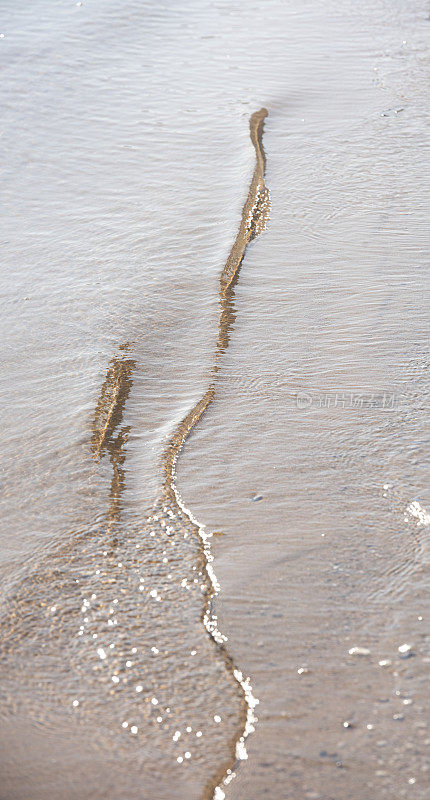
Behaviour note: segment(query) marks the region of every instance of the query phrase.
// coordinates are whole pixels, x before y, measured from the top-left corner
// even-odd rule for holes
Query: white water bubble
[[[406,657],[407,657],[412,654],[412,647],[409,643],[404,643],[398,647],[398,651],[401,656]]]
[[[369,648],[356,646],[349,649],[349,655],[353,655],[366,656],[370,654],[370,650],[368,649]]]

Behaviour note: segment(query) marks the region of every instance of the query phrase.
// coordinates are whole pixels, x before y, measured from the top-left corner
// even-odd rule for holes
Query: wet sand
[[[137,762],[130,739],[145,740],[148,749],[146,771],[158,773],[160,759],[179,765],[193,758],[193,777],[166,789],[159,774],[156,779],[158,796],[197,796],[223,798],[242,761],[247,758],[246,741],[254,729],[256,700],[250,682],[231,659],[213,607],[220,588],[214,570],[209,534],[184,505],[176,486],[176,462],[186,439],[213,401],[220,360],[227,348],[234,317],[232,311],[233,293],[247,245],[266,228],[270,198],[264,182],[265,158],[262,139],[266,108],[250,117],[250,137],[255,150],[256,163],[237,236],[220,277],[219,332],[210,387],[174,431],[163,456],[164,485],[150,515],[136,530],[124,530],[121,517],[125,484],[125,446],[131,428],[122,424],[136,362],[127,357],[128,343],[121,346],[122,353],[111,360],[95,411],[91,447],[96,463],[109,454],[112,476],[108,510],[95,528],[79,532],[29,562],[5,596],[2,611],[1,670],[6,737],[3,741],[6,794],[53,797],[64,783],[64,791],[77,792],[71,777],[80,761],[86,794],[124,791],[124,775],[118,774],[105,750],[117,750],[115,760],[125,769],[127,792],[140,797],[135,777]],[[46,767],[46,741],[31,730],[36,723],[64,739],[51,763],[58,764],[55,782]],[[212,692],[218,693],[223,686],[222,705],[230,697],[227,715],[215,712],[209,720],[207,705]],[[205,700],[193,697],[192,685],[200,664],[200,691],[205,690]],[[82,740],[98,726],[100,740],[82,749]],[[76,720],[65,717],[60,728],[59,710],[67,704]],[[100,786],[93,776],[106,770],[107,785]],[[219,740],[219,755],[208,760],[208,751]],[[23,744],[31,759],[16,756]],[[220,738],[207,726],[222,725]],[[112,721],[116,717],[117,734],[112,741]],[[100,730],[101,717],[110,721]],[[183,677],[178,676],[179,658]]]
[[[423,146],[427,121],[426,13],[420,2],[334,3],[208,3],[191,0],[174,7],[133,0],[67,6],[38,0],[30,8],[6,7],[1,48],[4,106],[1,141],[7,154],[1,187],[10,213],[2,236],[5,265],[1,278],[4,420],[2,468],[0,798],[147,798],[153,800],[274,797],[331,800],[428,796],[428,533],[429,529],[427,200]]]

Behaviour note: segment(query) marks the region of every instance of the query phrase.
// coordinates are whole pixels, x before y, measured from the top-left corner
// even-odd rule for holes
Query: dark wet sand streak
[[[265,166],[266,162],[262,141],[264,122],[268,112],[264,107],[250,117],[250,134],[256,153],[256,163],[247,198],[244,205],[238,233],[220,277],[220,307],[219,329],[214,368],[212,372],[212,381],[206,393],[181,422],[172,436],[164,456],[164,471],[165,477],[164,490],[169,499],[175,501],[174,489],[175,462],[188,434],[198,421],[214,397],[214,383],[218,368],[219,359],[228,346],[229,334],[233,320],[233,314],[231,304],[233,288],[237,280],[247,245],[264,230],[269,208],[269,194],[264,181]]]
[[[96,408],[93,424],[93,433],[91,444],[94,460],[99,461],[106,451],[109,455],[113,472],[111,481],[110,498],[110,504],[107,519],[109,525],[119,521],[121,506],[121,497],[125,487],[125,473],[124,469],[125,455],[124,447],[127,441],[130,430],[129,425],[120,428],[126,403],[132,386],[132,376],[137,363],[124,355],[113,358],[108,368],[106,376]],[[129,344],[123,344],[120,349],[127,350]]]

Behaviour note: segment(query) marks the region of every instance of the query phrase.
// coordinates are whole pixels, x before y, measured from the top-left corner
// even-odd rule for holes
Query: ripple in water
[[[70,727],[92,733],[95,749],[114,751],[123,765],[136,759],[136,741],[151,761],[161,758],[158,769],[169,763],[183,769],[190,761],[194,776],[207,797],[225,798],[225,788],[235,776],[239,762],[247,758],[245,740],[254,729],[256,700],[250,683],[229,657],[225,635],[219,631],[213,601],[219,591],[210,546],[211,536],[183,504],[175,484],[175,465],[185,439],[213,399],[220,358],[228,345],[233,316],[232,303],[233,292],[247,244],[264,230],[269,210],[269,195],[264,183],[265,157],[261,142],[266,109],[251,116],[250,131],[256,154],[256,164],[237,236],[221,276],[219,334],[211,382],[207,392],[175,430],[164,455],[164,483],[160,498],[144,522],[124,527],[121,517],[125,484],[125,447],[130,429],[122,423],[124,410],[138,366],[127,342],[109,365],[94,416],[91,446],[95,462],[108,456],[112,467],[109,507],[105,519],[38,554],[17,577],[2,610],[3,636],[1,655],[4,718],[23,717],[55,728],[56,715],[66,713]]]

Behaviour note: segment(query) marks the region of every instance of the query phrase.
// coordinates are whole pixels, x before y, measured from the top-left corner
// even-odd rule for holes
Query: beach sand
[[[40,0],[25,8],[6,3],[1,42],[3,113],[1,141],[7,156],[1,185],[9,215],[2,221],[3,458],[2,473],[0,696],[0,800],[105,799],[328,800],[428,797],[428,538],[430,510],[428,455],[428,300],[424,139],[427,119],[426,12],[421,3],[286,2],[209,4],[198,0],[163,6],[135,0],[67,5]]]

